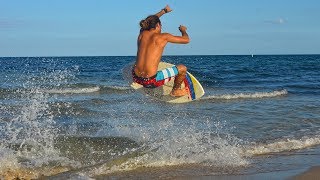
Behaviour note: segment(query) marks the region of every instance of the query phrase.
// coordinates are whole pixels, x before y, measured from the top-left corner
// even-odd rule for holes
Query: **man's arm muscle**
[[[185,35],[179,36],[175,36],[171,34],[167,33],[164,33],[163,35],[166,41],[172,43],[182,44],[186,44],[190,42],[190,40],[186,32]]]

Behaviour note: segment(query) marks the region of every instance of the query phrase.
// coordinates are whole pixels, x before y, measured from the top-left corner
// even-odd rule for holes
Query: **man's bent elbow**
[[[187,43],[187,44],[190,43],[190,38],[188,38]]]
[[[188,44],[190,42],[190,38],[186,38],[183,43],[186,44]]]

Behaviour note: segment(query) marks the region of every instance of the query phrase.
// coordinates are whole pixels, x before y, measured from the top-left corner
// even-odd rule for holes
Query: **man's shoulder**
[[[161,35],[166,35],[164,36],[168,35],[172,35],[170,33],[164,32],[165,33],[161,33]]]
[[[164,39],[165,39],[170,36],[172,36],[172,34],[164,32],[165,33],[160,33],[159,36]]]

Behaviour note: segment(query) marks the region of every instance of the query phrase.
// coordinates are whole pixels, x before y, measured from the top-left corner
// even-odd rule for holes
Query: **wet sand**
[[[320,166],[314,166],[309,168],[305,168],[292,170],[277,171],[258,173],[248,174],[246,173],[242,174],[242,168],[235,168],[235,169],[231,167],[227,168],[211,167],[199,167],[195,165],[190,166],[186,165],[184,166],[175,166],[152,168],[142,167],[134,170],[128,171],[117,172],[109,174],[103,174],[93,177],[93,179],[101,180],[104,179],[163,179],[186,180],[209,180],[213,179],[220,180],[235,180],[242,179],[246,180],[265,179],[278,179],[301,180],[313,180],[320,179]],[[9,170],[1,173],[0,178],[9,179],[14,179],[18,178],[25,179],[72,179],[77,179],[90,178],[84,174],[81,173],[85,172],[80,170],[70,171],[66,168],[49,169],[43,169],[43,173],[39,174],[39,170],[37,171],[27,170],[11,171]],[[44,172],[48,173],[46,176]]]
[[[293,177],[292,179],[297,180],[315,180],[320,179],[320,166],[316,166],[312,167],[306,171],[298,175]]]
[[[274,179],[296,179],[300,180],[306,178],[304,176],[300,178],[299,176],[303,174],[306,169],[301,169],[278,171],[266,172],[260,173],[246,174],[242,174],[240,169],[235,170],[219,169],[214,168],[215,173],[212,172],[210,168],[206,169],[207,168],[197,169],[196,171],[191,167],[184,167],[183,169],[179,168],[175,169],[175,167],[171,167],[167,169],[159,168],[151,168],[153,169],[145,168],[141,168],[131,171],[121,172],[104,175],[100,175],[93,178],[98,180],[107,179],[162,179],[185,180],[213,180],[211,179],[218,180],[246,180],[267,179],[265,180]],[[313,179],[320,179],[316,174],[314,174]],[[313,172],[316,173],[320,173],[318,168],[319,172]]]
[[[186,180],[209,180],[213,179],[218,180],[244,180],[267,179],[277,179],[300,180],[315,180],[320,179],[320,166],[316,166],[311,168],[306,171],[300,170],[294,170],[273,172],[253,174],[223,175],[213,175],[209,173],[206,175],[197,175],[196,172],[193,176],[190,172],[188,173],[184,173],[183,172],[184,176],[175,175],[171,172],[167,174],[167,172],[161,171],[161,173],[157,172],[152,172],[146,173],[145,168],[144,170],[140,170],[134,172],[136,173],[128,172],[117,173],[97,176],[93,178],[98,180],[103,179],[163,179]],[[76,179],[85,177],[78,174],[60,173],[63,175],[59,177],[59,174],[51,176],[38,176],[30,172],[25,172],[21,174],[12,174],[8,171],[7,174],[3,174],[0,176],[1,178],[10,179],[20,178],[23,179],[33,179],[37,178],[42,179],[59,179],[62,177],[67,178],[74,178]]]

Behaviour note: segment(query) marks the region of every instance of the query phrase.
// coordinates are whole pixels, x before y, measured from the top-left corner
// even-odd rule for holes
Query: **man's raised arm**
[[[157,16],[160,18],[163,14],[171,12],[172,10],[167,4],[166,7],[162,9],[162,10],[155,14]]]
[[[189,37],[186,31],[188,29],[184,26],[180,25],[179,29],[181,33],[181,36],[175,36],[171,34],[167,33],[164,33],[162,34],[166,40],[166,41],[171,43],[186,44],[190,42],[190,41]]]

